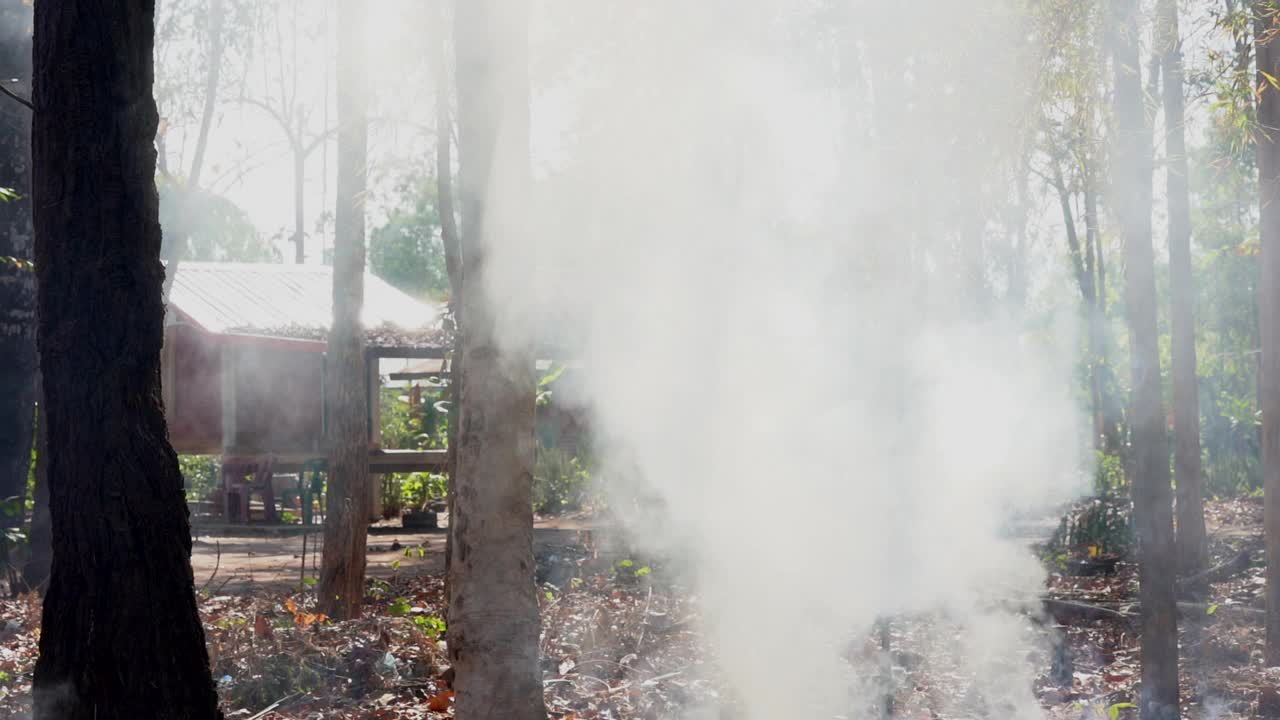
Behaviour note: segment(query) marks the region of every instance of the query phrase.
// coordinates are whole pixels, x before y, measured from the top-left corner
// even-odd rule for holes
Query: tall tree
[[[511,212],[522,207],[528,176],[527,1],[523,0],[473,0],[456,4],[454,32],[457,74],[463,286],[460,311],[465,322],[462,349],[462,392],[449,578],[449,651],[456,671],[457,715],[474,720],[544,720],[546,716],[538,657],[540,630],[532,548],[532,472],[534,461],[535,382],[533,353],[497,338],[498,318],[502,313],[485,284],[490,249],[500,246],[517,253],[523,234]],[[503,288],[516,298],[530,289],[526,287]]]
[[[30,195],[30,110],[12,98],[0,96],[0,188],[5,189],[0,200],[0,358],[5,358],[0,364],[0,499],[25,496],[32,444],[36,378],[35,275],[27,263],[32,257],[32,228]],[[29,83],[31,67],[30,6],[20,0],[0,0],[0,83],[20,95]],[[5,513],[0,508],[0,525],[14,527],[22,523],[21,503],[15,512]]]
[[[462,279],[460,240],[455,213],[452,152],[453,126],[450,104],[453,93],[448,61],[449,43],[447,3],[441,2],[440,9],[437,40],[435,44],[435,85],[436,136],[435,155],[437,192],[442,242],[450,291],[449,307],[452,315],[454,335],[449,367],[450,372],[446,471],[449,479],[447,494],[447,509],[452,525],[457,473],[457,453],[461,395],[461,341],[463,329],[460,314]],[[445,558],[446,578],[451,565],[453,532],[446,536]]]
[[[154,0],[39,2],[34,23],[33,195],[38,302],[38,336],[48,428],[50,505],[54,564],[46,596],[33,687],[36,720],[220,718],[190,567],[191,540],[188,513],[176,454],[168,442],[159,381],[164,308],[154,139],[158,123],[153,86]]]
[[[1270,84],[1270,78],[1280,77],[1280,42],[1276,20],[1277,14],[1273,0],[1257,0],[1254,5],[1257,78],[1258,87],[1256,148],[1259,179],[1261,250],[1261,272],[1259,286],[1259,305],[1261,356],[1259,399],[1262,416],[1262,446],[1265,504],[1266,586],[1266,656],[1269,665],[1280,664],[1280,559],[1280,482],[1280,136],[1280,94]]]
[[[1112,159],[1112,182],[1115,206],[1125,242],[1125,300],[1131,347],[1133,472],[1131,485],[1138,538],[1140,598],[1142,610],[1141,653],[1142,673],[1140,711],[1143,720],[1163,720],[1179,717],[1178,657],[1175,588],[1176,568],[1172,515],[1172,497],[1166,420],[1162,396],[1152,233],[1153,160],[1151,131],[1146,119],[1139,50],[1139,10],[1137,0],[1113,0],[1110,42],[1113,54],[1115,131]]]
[[[1191,253],[1191,221],[1187,153],[1185,139],[1185,109],[1182,54],[1177,0],[1159,0],[1157,21],[1157,48],[1162,55],[1163,96],[1166,130],[1168,229],[1172,343],[1172,376],[1175,441],[1174,452],[1174,478],[1177,490],[1177,525],[1176,540],[1179,572],[1192,575],[1207,566],[1208,556],[1203,506],[1199,405],[1195,342],[1194,299]]]
[[[339,132],[335,250],[333,278],[333,317],[326,364],[330,439],[329,472],[329,504],[325,522],[319,593],[321,611],[338,618],[358,617],[363,599],[370,495],[368,491],[368,408],[363,330],[360,319],[363,304],[365,257],[365,202],[367,171],[367,103],[365,67],[364,17],[367,11],[363,0],[340,0],[337,83]]]
[[[261,36],[274,36],[277,42],[262,51],[276,55],[258,64],[264,71],[263,86],[269,94],[260,99],[241,94],[240,102],[261,109],[274,121],[286,138],[293,160],[294,230],[291,240],[295,246],[295,262],[302,265],[306,259],[305,193],[306,163],[314,151],[325,148],[336,132],[328,123],[329,86],[326,79],[321,99],[322,127],[317,132],[311,128],[316,109],[305,96],[303,76],[307,59],[299,59],[299,37],[305,34],[326,32],[303,22],[302,7],[318,7],[327,25],[327,3],[314,4],[300,0],[295,0],[291,3],[277,2],[261,4]],[[289,37],[290,43],[287,48],[282,37]],[[291,31],[281,36],[282,26]],[[282,17],[287,8],[291,17]]]
[[[175,195],[182,210],[174,215],[178,220],[177,226],[166,228],[161,255],[166,259],[166,276],[162,295],[167,303],[174,278],[191,230],[189,224],[191,208],[198,193],[217,103],[224,52],[226,45],[224,38],[225,14],[224,0],[208,0],[207,19],[201,26],[206,31],[207,52],[199,124],[191,166],[185,178],[170,175],[164,143],[166,132],[158,133],[158,161],[161,172],[178,190]]]

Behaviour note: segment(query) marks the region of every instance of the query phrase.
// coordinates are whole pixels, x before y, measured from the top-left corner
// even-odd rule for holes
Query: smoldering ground
[[[661,498],[664,511],[631,524],[633,542],[690,567],[720,665],[738,691],[777,686],[788,690],[750,703],[748,718],[833,717],[873,703],[875,690],[841,655],[850,639],[869,632],[876,617],[942,610],[957,623],[947,634],[989,706],[1014,717],[1037,717],[1025,620],[1013,611],[991,610],[992,595],[1030,596],[1043,586],[1043,570],[1025,543],[1000,532],[1011,513],[1042,513],[1080,490],[1085,476],[1078,406],[1066,391],[1074,324],[1037,306],[1040,279],[1025,272],[1032,246],[1001,212],[1015,193],[1013,177],[1029,142],[1022,118],[1036,61],[1013,3],[927,2],[892,9],[880,3],[751,2],[539,3],[532,15],[533,185],[528,197],[492,206],[496,227],[520,228],[513,238],[492,237],[487,288],[504,310],[498,328],[510,344],[529,343],[550,317],[582,367],[574,401],[589,409],[599,435],[604,472]],[[537,268],[539,304],[505,302],[531,264]],[[524,172],[524,156],[499,157],[499,174]],[[766,618],[784,627],[761,633]]]

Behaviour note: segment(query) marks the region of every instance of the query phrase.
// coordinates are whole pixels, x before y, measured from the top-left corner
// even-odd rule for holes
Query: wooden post
[[[221,411],[221,433],[222,447],[224,458],[232,453],[237,443],[236,412],[237,408],[236,397],[237,388],[236,373],[236,359],[234,346],[225,343],[220,346],[220,389]]]
[[[369,448],[381,448],[380,403],[380,394],[381,384],[379,370],[380,362],[378,357],[370,353],[366,358],[366,366],[368,374],[367,383],[368,410],[369,416]]]
[[[223,342],[220,346],[220,368],[219,379],[221,410],[221,432],[222,466],[221,471],[223,499],[224,522],[230,522],[231,500],[228,490],[231,484],[230,480],[232,476],[227,462],[233,456],[236,439],[236,380],[234,347]],[[247,513],[242,512],[241,522],[248,522]]]
[[[162,398],[167,422],[171,427],[176,415],[176,405],[175,384],[176,370],[175,366],[176,356],[175,342],[176,332],[176,325],[166,324],[163,341],[161,360],[161,382]]]
[[[379,370],[380,363],[378,358],[371,354],[366,356],[368,377],[367,381],[369,416],[369,451],[381,448],[380,403],[380,394],[381,384]],[[369,506],[369,520],[375,522],[381,519],[383,509],[382,486],[383,475],[370,473],[368,482],[370,497]]]

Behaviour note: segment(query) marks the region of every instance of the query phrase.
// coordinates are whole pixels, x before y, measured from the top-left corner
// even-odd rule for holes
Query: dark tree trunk
[[[1255,4],[1258,84],[1261,89],[1256,110],[1259,130],[1255,139],[1259,174],[1261,249],[1261,269],[1259,291],[1261,366],[1259,385],[1260,407],[1263,421],[1262,446],[1265,501],[1266,583],[1266,653],[1268,665],[1280,665],[1280,560],[1280,500],[1280,145],[1276,136],[1280,129],[1280,94],[1269,83],[1265,75],[1276,77],[1280,70],[1280,36],[1276,35],[1275,16],[1268,11],[1269,2],[1260,0]]]
[[[1158,49],[1163,53],[1164,105],[1167,130],[1166,137],[1172,343],[1172,376],[1175,435],[1175,479],[1177,491],[1177,545],[1179,573],[1186,575],[1196,574],[1207,566],[1208,556],[1203,507],[1200,430],[1193,302],[1194,298],[1191,255],[1191,226],[1188,172],[1184,130],[1185,122],[1182,55],[1176,0],[1159,0]]]
[[[333,323],[329,339],[326,386],[330,416],[329,503],[326,516],[319,593],[321,611],[338,619],[358,617],[364,596],[367,529],[370,501],[368,463],[369,439],[366,365],[361,317],[365,261],[364,222],[366,175],[367,131],[362,5],[356,0],[340,0],[338,55],[338,165],[333,300]]]
[[[7,201],[0,199],[0,360],[0,437],[0,500],[17,497],[25,498],[32,443],[36,379],[35,274],[27,262],[33,258],[30,189],[30,110],[8,97],[0,97],[0,187],[15,191],[20,197]],[[30,83],[31,42],[26,30],[30,23],[30,8],[19,0],[0,0],[0,82],[23,95]],[[6,503],[0,513],[0,527],[18,527],[22,521],[21,503]],[[21,83],[9,83],[13,78],[22,79]]]
[[[456,5],[455,31],[462,217],[463,317],[467,329],[463,336],[462,396],[449,587],[449,651],[456,671],[457,715],[473,720],[546,720],[539,656],[540,629],[532,547],[532,474],[534,459],[535,378],[532,352],[512,351],[495,336],[499,309],[493,306],[483,284],[488,249],[503,246],[517,251],[525,236],[511,232],[518,224],[515,217],[487,213],[521,207],[527,181],[528,144],[527,7],[525,0],[475,0]],[[519,296],[521,288],[505,288]]]
[[[1113,192],[1125,244],[1125,295],[1131,347],[1133,472],[1131,483],[1138,539],[1140,596],[1142,609],[1140,714],[1144,720],[1163,720],[1179,717],[1178,655],[1175,587],[1176,571],[1168,442],[1162,396],[1151,223],[1153,162],[1151,133],[1145,116],[1144,91],[1140,77],[1138,6],[1135,0],[1114,0],[1112,41],[1114,54],[1116,135],[1113,151]]]
[[[35,12],[33,160],[40,359],[48,425],[50,505],[54,562],[45,601],[33,690],[36,720],[220,718],[193,587],[189,520],[177,458],[168,441],[159,382],[163,322],[161,240],[155,184],[157,111],[153,96],[154,1],[113,2],[39,2]]]

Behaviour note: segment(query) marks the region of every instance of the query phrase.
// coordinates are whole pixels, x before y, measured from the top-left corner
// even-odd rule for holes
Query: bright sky
[[[281,126],[263,109],[237,100],[241,95],[279,107],[281,76],[287,88],[295,83],[290,40],[285,38],[285,63],[279,63],[273,35],[262,42],[244,79],[224,76],[216,118],[210,138],[201,184],[226,196],[246,211],[264,237],[276,237],[283,256],[290,261],[294,253],[288,241],[294,224],[294,158]],[[406,173],[433,161],[434,84],[428,61],[428,7],[411,0],[382,0],[370,4],[366,41],[371,95],[369,227],[376,227],[385,217],[394,183]],[[337,122],[334,95],[335,40],[331,19],[324,15],[331,4],[304,2],[296,4],[303,21],[298,22],[296,89],[299,104],[309,115],[303,141],[308,143]],[[319,262],[322,256],[315,227],[322,213],[332,213],[336,172],[336,144],[331,137],[307,157],[303,212],[308,233],[307,262]],[[170,167],[188,169],[199,121],[193,116],[169,118],[168,154]],[[282,23],[292,21],[293,4],[282,1],[277,9]],[[331,217],[322,235],[326,247],[332,243]],[[161,61],[158,68],[159,80],[171,68]],[[175,112],[161,98],[161,114]],[[194,70],[177,66],[171,72],[190,74]],[[308,25],[318,30],[315,37],[306,37]]]

